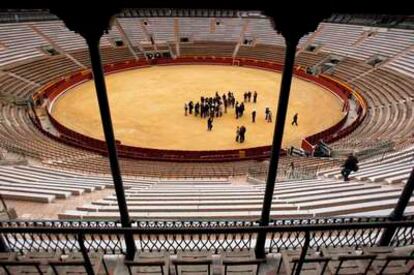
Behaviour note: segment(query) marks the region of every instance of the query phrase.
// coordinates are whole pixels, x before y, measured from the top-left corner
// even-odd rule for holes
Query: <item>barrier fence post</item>
[[[283,73],[277,109],[277,115],[274,129],[272,146],[268,172],[267,176],[265,193],[263,203],[260,224],[262,226],[266,226],[269,224],[271,207],[273,196],[275,182],[277,177],[277,173],[284,129],[289,98],[290,92],[290,88],[292,79],[294,62],[296,49],[299,39],[286,39],[286,52]],[[258,258],[263,258],[265,254],[266,233],[259,233],[257,239],[255,251]]]
[[[99,107],[103,129],[108,151],[108,154],[113,180],[117,199],[120,215],[122,227],[131,227],[129,216],[121,174],[118,160],[116,144],[113,128],[110,110],[106,88],[99,49],[99,43],[100,37],[95,37],[91,36],[86,38],[89,50],[92,67],[93,75]],[[125,237],[127,252],[127,259],[133,259],[135,252],[135,243],[132,234],[126,234]]]
[[[392,221],[398,221],[402,220],[404,213],[405,209],[409,202],[414,190],[414,169],[413,167],[409,178],[392,213],[390,214],[389,219]],[[387,227],[384,231],[380,239],[379,244],[381,246],[388,246],[392,239],[396,231],[396,226],[392,227]]]
[[[311,232],[307,231],[305,233],[305,242],[303,247],[301,253],[299,260],[299,261],[296,268],[295,275],[300,275],[304,261],[305,260],[309,245],[310,241],[310,233]]]
[[[86,271],[88,275],[95,275],[92,264],[91,263],[87,250],[84,244],[84,235],[82,234],[78,234],[78,240],[80,249],[85,263],[84,266]]]
[[[292,79],[294,66],[295,56],[298,43],[302,36],[312,31],[315,31],[321,21],[331,14],[327,13],[310,14],[304,17],[300,16],[292,16],[288,10],[270,8],[264,11],[265,14],[271,16],[273,20],[273,28],[281,34],[285,39],[286,48],[284,64],[278,104],[276,120],[274,131],[269,167],[269,171],[267,177],[265,193],[263,201],[262,211],[260,221],[260,226],[265,226],[269,225],[271,207],[273,196],[275,181],[277,177],[277,171],[285,123]],[[262,232],[258,234],[255,249],[256,257],[263,258],[265,254],[266,233]]]
[[[103,70],[99,48],[100,40],[104,33],[107,33],[110,28],[111,22],[115,14],[121,10],[113,3],[106,5],[102,5],[99,9],[99,13],[95,8],[86,7],[79,7],[75,5],[57,6],[49,10],[63,20],[68,29],[80,34],[87,42],[90,57],[92,70],[96,93],[98,101],[101,120],[105,138],[111,171],[118,203],[120,218],[122,227],[131,227],[125,196],[119,164],[111,116]],[[125,238],[127,253],[127,259],[133,259],[135,252],[135,243],[132,234],[126,233]]]

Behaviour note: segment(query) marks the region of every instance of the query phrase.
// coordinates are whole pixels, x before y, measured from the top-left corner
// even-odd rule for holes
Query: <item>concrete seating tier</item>
[[[13,67],[9,66],[5,71],[11,72],[19,76],[39,84],[44,84],[54,79],[69,73],[80,69],[79,65],[78,65],[71,60],[65,56],[59,55],[54,56],[50,56],[46,58],[28,63],[23,64],[14,66]]]
[[[400,151],[391,153],[366,161],[360,163],[358,172],[352,173],[351,178],[355,178],[355,179],[373,182],[385,182],[391,184],[403,183],[404,180],[407,180],[414,164],[414,156],[413,158],[414,148],[412,146]],[[340,169],[336,168],[337,169],[326,170],[319,173],[321,176],[330,177],[341,178]]]
[[[106,46],[108,47],[101,47],[100,51],[101,55],[102,63],[105,64],[115,63],[134,59],[134,57],[126,46],[117,48],[110,46]],[[84,49],[80,50],[71,52],[70,53],[73,57],[84,65],[88,67],[92,66],[91,65],[88,51]]]
[[[223,56],[227,57],[232,55],[234,51],[236,44],[231,42],[225,43],[221,42],[221,43],[216,42],[216,43],[212,42],[202,41],[198,41],[193,43],[180,43],[180,52],[181,56],[216,56],[218,57]]]
[[[298,65],[306,67],[310,67],[316,65],[327,57],[328,57],[328,54],[326,53],[321,52],[317,53],[314,53],[303,51],[296,55],[295,62],[295,64]]]
[[[73,196],[77,196],[98,190],[102,190],[106,188],[113,188],[113,182],[111,176],[102,176],[98,177],[61,172],[60,170],[53,170],[38,166],[33,166],[0,166],[0,193],[4,199],[20,200],[49,203],[55,201],[55,199],[65,199]],[[147,179],[136,179],[124,178],[124,184],[125,188],[144,189],[158,181]]]
[[[284,47],[278,46],[265,45],[261,44],[257,44],[253,47],[249,46],[241,46],[238,51],[237,56],[239,58],[250,58],[262,60],[266,60],[283,64],[284,58],[284,51],[285,51]]]
[[[10,64],[18,62],[24,62],[34,58],[44,57],[46,55],[39,48],[49,44],[43,38],[37,35],[33,31],[27,24],[15,23],[10,24],[0,24],[0,34],[2,47],[5,47],[0,52],[0,66],[4,66]]]
[[[126,198],[131,217],[144,220],[157,219],[178,220],[195,218],[200,219],[231,219],[235,218],[248,219],[256,219],[260,216],[265,185],[256,180],[253,184],[227,183],[201,184],[167,184],[157,183],[145,188],[133,187],[126,191]],[[366,212],[378,210],[392,210],[401,193],[401,188],[383,186],[379,184],[369,184],[357,181],[346,182],[321,178],[305,180],[294,180],[276,183],[274,195],[272,213],[272,218],[293,217],[334,216],[352,213],[356,215],[362,215]],[[79,207],[75,210],[70,210],[58,215],[62,219],[80,218],[85,219],[106,219],[118,217],[116,201],[116,196],[112,195],[103,199]]]

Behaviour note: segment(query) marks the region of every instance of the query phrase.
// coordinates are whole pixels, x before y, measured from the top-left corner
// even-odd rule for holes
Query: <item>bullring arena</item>
[[[127,274],[127,267],[153,274],[207,274],[223,274],[232,269],[234,274],[300,274],[305,255],[309,254],[319,274],[333,274],[342,268],[349,268],[348,274],[380,273],[385,258],[391,262],[398,258],[408,261],[396,263],[404,275],[412,273],[412,246],[414,242],[414,202],[412,198],[414,138],[413,94],[414,80],[414,24],[411,16],[333,14],[316,22],[314,30],[304,34],[296,46],[288,48],[283,36],[276,32],[269,17],[256,12],[197,10],[124,9],[114,17],[110,30],[102,36],[99,46],[100,62],[83,37],[67,28],[63,20],[48,10],[0,11],[0,198],[2,203],[0,227],[0,270],[10,264],[11,274],[21,274],[30,264],[51,272],[54,266],[62,267],[67,255],[86,269],[75,274]],[[213,120],[213,131],[207,131],[207,119],[185,113],[184,104],[232,91],[237,101],[245,105],[244,115],[236,120],[234,107]],[[352,171],[349,181],[344,179],[342,166],[351,153],[359,160],[357,171]],[[244,125],[247,129],[245,143],[236,142],[236,127]],[[257,103],[245,101],[242,94],[248,91],[258,91]],[[284,132],[280,131],[282,122],[276,122],[278,110],[282,114],[287,106]],[[264,120],[267,106],[272,111],[272,122]],[[105,106],[105,93],[109,98],[110,118]],[[38,262],[21,263],[39,256],[44,260]],[[298,116],[298,127],[291,124],[295,112]],[[123,261],[125,257],[135,256],[134,262]],[[252,110],[257,111],[256,122],[252,122]],[[280,151],[277,143],[282,136]]]
[[[274,127],[273,123],[268,123],[265,119],[265,108],[277,103],[280,83],[280,74],[268,71],[234,66],[192,65],[178,65],[176,66],[158,66],[111,74],[107,78],[110,103],[116,137],[123,144],[138,147],[177,150],[219,150],[265,146],[271,144]],[[319,86],[300,79],[294,79],[288,114],[290,120],[296,111],[300,113],[300,127],[286,127],[283,147],[300,146],[302,138],[321,131],[333,125],[343,118],[343,104],[340,98]],[[84,135],[103,140],[104,139],[93,82],[89,81],[69,90],[52,105],[52,116],[65,126]],[[236,120],[234,109],[229,108],[229,111],[215,121],[213,131],[208,133],[206,119],[193,116],[184,117],[184,104],[191,100],[197,102],[202,95],[213,96],[220,90],[220,96],[225,92],[234,91],[236,99],[243,103],[243,93],[248,90],[260,92],[257,104],[245,102],[246,110],[242,118]],[[245,143],[235,143],[236,127],[244,124],[248,129],[248,137]],[[256,123],[252,123],[251,113],[255,109],[258,113]],[[322,105],[329,108],[318,108]]]

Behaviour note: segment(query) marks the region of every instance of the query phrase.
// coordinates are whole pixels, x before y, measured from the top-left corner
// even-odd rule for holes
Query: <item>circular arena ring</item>
[[[327,142],[332,142],[352,132],[362,121],[366,114],[367,106],[365,100],[356,92],[346,85],[326,76],[313,76],[306,73],[302,68],[298,67],[294,72],[295,78],[307,81],[317,85],[329,91],[341,100],[344,105],[344,115],[334,125],[303,138],[301,144],[302,148],[308,151],[313,151],[315,144],[322,139]],[[47,114],[54,127],[59,131],[59,135],[54,135],[42,128],[40,121],[37,117],[33,117],[34,123],[46,134],[62,142],[81,148],[93,151],[106,156],[106,143],[101,139],[77,131],[66,126],[58,119],[54,115],[52,111],[53,105],[64,93],[83,83],[92,79],[92,73],[88,70],[71,74],[58,80],[49,83],[41,88],[33,97],[34,102],[40,103],[47,100]],[[265,159],[269,157],[271,145],[247,147],[249,148],[198,150],[184,150],[149,148],[127,144],[122,144],[118,141],[118,152],[121,157],[146,160],[189,162],[189,161],[206,162],[212,162]],[[265,61],[247,59],[236,59],[222,57],[218,58],[212,57],[185,57],[174,59],[158,59],[149,64],[147,60],[134,61],[127,61],[119,63],[105,65],[104,70],[107,75],[129,70],[148,67],[152,65],[182,65],[186,64],[219,65],[225,65],[230,66],[235,64],[239,66],[277,72],[282,72],[283,66],[279,64]],[[352,97],[357,106],[357,117],[350,125],[343,127],[347,120],[349,109],[349,99]],[[180,108],[183,113],[184,101]],[[286,154],[283,150],[280,154]]]

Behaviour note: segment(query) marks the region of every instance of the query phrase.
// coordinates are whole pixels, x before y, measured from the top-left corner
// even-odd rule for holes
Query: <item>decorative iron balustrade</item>
[[[385,217],[358,217],[291,219],[271,221],[270,225],[262,228],[257,221],[136,221],[132,222],[131,228],[121,228],[119,221],[4,221],[0,223],[0,232],[6,246],[9,250],[23,253],[31,251],[40,252],[60,251],[66,253],[80,251],[79,238],[83,239],[82,243],[88,251],[102,252],[108,254],[126,254],[125,234],[133,234],[136,248],[140,251],[169,251],[175,253],[180,250],[191,251],[207,250],[216,253],[223,251],[229,251],[251,249],[255,246],[257,234],[261,232],[267,232],[266,252],[270,253],[288,249],[302,249],[305,245],[307,235],[309,247],[318,250],[322,247],[340,247],[351,246],[356,248],[377,245],[385,228],[397,228],[390,245],[395,246],[405,246],[414,244],[414,216],[406,216],[402,222],[391,222]]]

